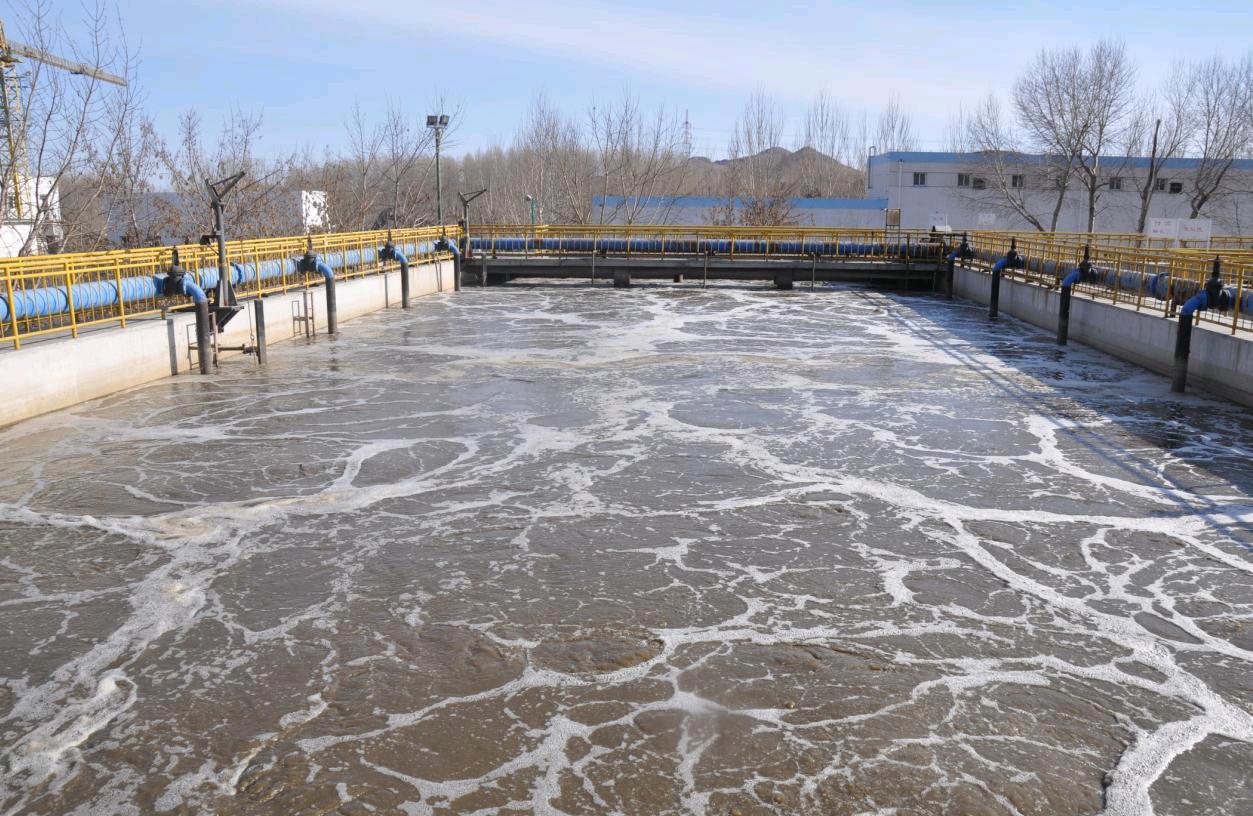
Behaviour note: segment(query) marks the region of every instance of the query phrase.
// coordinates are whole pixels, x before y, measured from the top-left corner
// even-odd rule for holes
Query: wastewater
[[[849,288],[637,287],[514,285],[436,296],[341,324],[342,336],[274,345],[265,368],[234,358],[212,377],[176,377],[0,430],[0,814],[85,814],[918,814],[1251,814],[1253,804],[1253,413],[1201,394],[1170,395],[1167,380],[1076,344],[1060,350],[1046,333],[962,302]]]

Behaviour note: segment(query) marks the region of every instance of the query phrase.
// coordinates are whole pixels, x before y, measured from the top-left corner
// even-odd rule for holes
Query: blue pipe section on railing
[[[1008,256],[1003,257],[995,263],[992,269],[992,273],[998,273],[1003,271],[1009,262]]]
[[[1207,308],[1208,302],[1208,296],[1204,291],[1200,291],[1188,300],[1180,309],[1180,315],[1193,315],[1198,309],[1203,310]]]
[[[68,291],[64,285],[41,287],[13,293],[13,316],[7,295],[0,294],[0,322],[45,317],[68,312],[70,293],[76,309],[114,307],[119,302],[117,281],[94,281],[73,284]],[[297,274],[296,260],[274,259],[258,263],[231,263],[232,282],[235,286],[259,281],[263,282]],[[163,290],[164,276],[140,276],[121,279],[121,302],[125,304],[158,297]],[[331,270],[372,263],[378,256],[378,249],[336,251],[324,255],[325,265]],[[216,287],[219,275],[217,266],[198,269],[196,285],[203,293]],[[409,243],[397,245],[397,249],[415,255],[432,253],[436,249],[433,242]],[[185,280],[192,281],[190,272]]]
[[[536,238],[519,236],[494,238],[472,237],[469,243],[472,250],[479,252],[591,252],[652,254],[663,253],[715,254],[724,255],[736,254],[757,255],[769,254],[839,256],[864,256],[907,255],[911,257],[938,257],[938,245],[930,244],[810,241],[793,240],[771,241],[751,239],[648,239],[626,238]]]
[[[1070,287],[1079,282],[1082,274],[1080,269],[1076,268],[1069,273],[1061,282],[1062,287]]]
[[[334,273],[331,267],[321,260],[319,259],[316,263],[316,270],[326,281],[334,281]]]

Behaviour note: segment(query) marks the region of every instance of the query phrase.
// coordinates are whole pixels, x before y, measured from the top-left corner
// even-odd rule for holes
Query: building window
[[[969,174],[959,173],[957,177],[957,186],[962,187],[971,187],[971,178]]]
[[[1121,191],[1123,188],[1123,178],[1115,176],[1109,179],[1109,189],[1113,191]]]
[[[982,190],[986,188],[986,180],[981,177],[974,177],[972,184],[973,189]]]
[[[1183,190],[1183,186],[1181,182],[1171,182],[1169,186],[1169,194],[1180,194]]]
[[[1162,178],[1157,178],[1154,185],[1154,190],[1160,192],[1165,191],[1167,187],[1167,180]]]
[[[913,175],[913,186],[926,186],[927,173],[914,172]]]
[[[1013,174],[1011,177],[1011,187],[1015,189],[1022,189],[1025,185],[1025,177],[1021,174]]]

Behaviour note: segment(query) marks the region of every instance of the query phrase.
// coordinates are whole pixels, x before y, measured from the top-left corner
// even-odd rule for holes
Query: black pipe
[[[950,253],[947,260],[945,278],[945,289],[946,299],[952,300],[954,296],[955,264],[955,253]]]
[[[1002,273],[1000,269],[994,267],[992,275],[989,310],[989,320],[998,320],[999,300],[1001,277]]]
[[[1186,387],[1188,360],[1190,353],[1190,345],[1194,315],[1188,311],[1180,312],[1178,320],[1172,381],[1172,392],[1183,393]]]
[[[1062,285],[1060,293],[1060,300],[1057,333],[1057,344],[1060,346],[1066,346],[1068,342],[1068,334],[1070,318],[1072,291],[1072,285]]]
[[[326,301],[327,317],[327,330],[329,335],[334,336],[337,332],[337,314],[336,291],[336,282],[333,276],[325,278]]]
[[[400,267],[401,283],[401,303],[402,309],[410,309],[410,282],[409,265],[406,257],[402,255],[398,259]]]
[[[259,365],[265,365],[267,361],[267,354],[266,347],[267,343],[265,321],[265,310],[263,298],[259,297],[254,302],[254,318],[256,329],[256,352],[257,360]]]
[[[202,375],[209,375],[211,371],[212,350],[211,345],[211,331],[209,305],[207,299],[195,303],[196,327],[196,336],[199,368]]]

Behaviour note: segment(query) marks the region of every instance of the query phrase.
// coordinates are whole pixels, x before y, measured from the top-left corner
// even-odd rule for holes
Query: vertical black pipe
[[[196,339],[200,374],[208,376],[211,372],[211,332],[209,304],[206,299],[195,304],[196,326]]]
[[[945,290],[946,298],[951,300],[954,296],[955,266],[955,259],[951,252],[946,262],[945,283]]]
[[[336,283],[334,277],[332,276],[325,279],[327,319],[327,330],[329,335],[333,335],[337,334],[337,314],[336,291]]]
[[[1060,346],[1066,346],[1068,342],[1068,333],[1070,318],[1072,291],[1072,286],[1067,284],[1061,287],[1057,333],[1057,344]]]
[[[407,259],[399,261],[400,266],[401,288],[401,303],[402,309],[410,309],[410,282],[409,267]]]
[[[227,263],[226,242],[224,231],[224,208],[221,202],[215,200],[210,204],[213,214],[217,245],[218,265],[219,277],[216,294],[216,307],[221,308],[234,305],[231,270]]]
[[[994,269],[992,276],[989,310],[989,320],[998,320],[999,300],[1001,278],[1002,274],[1001,269]]]
[[[1188,360],[1190,353],[1190,345],[1193,323],[1193,313],[1181,313],[1178,320],[1172,381],[1172,392],[1183,393],[1186,387]]]
[[[265,310],[263,298],[259,297],[254,302],[254,320],[256,328],[256,353],[258,364],[265,365],[267,361],[267,353],[266,349],[267,343],[265,321]]]

